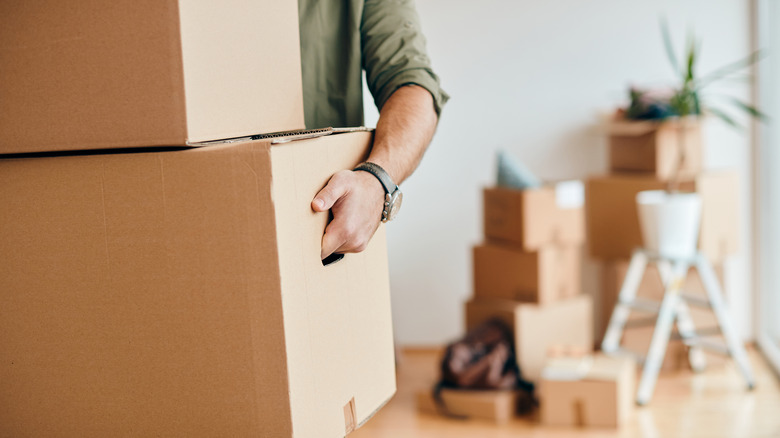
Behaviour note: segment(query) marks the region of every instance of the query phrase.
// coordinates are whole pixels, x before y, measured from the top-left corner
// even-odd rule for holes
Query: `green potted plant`
[[[644,91],[634,88],[630,90],[631,104],[620,116],[627,120],[663,124],[665,128],[674,133],[677,142],[672,158],[670,170],[665,190],[645,191],[637,194],[638,213],[645,247],[671,257],[691,257],[696,253],[701,217],[701,199],[697,193],[680,192],[680,184],[691,152],[699,149],[689,147],[692,138],[698,141],[699,119],[706,115],[712,115],[732,126],[738,126],[734,119],[720,108],[709,104],[702,94],[707,87],[718,81],[729,78],[760,60],[761,53],[757,51],[744,58],[721,67],[706,75],[696,76],[696,65],[700,52],[699,45],[690,37],[683,64],[678,62],[666,23],[662,22],[661,27],[665,49],[670,62],[680,81],[674,88]],[[733,108],[759,119],[766,119],[755,107],[732,97],[729,102]]]

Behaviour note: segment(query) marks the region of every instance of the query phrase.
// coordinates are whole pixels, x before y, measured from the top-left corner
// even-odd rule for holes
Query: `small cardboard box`
[[[666,352],[660,368],[660,373],[676,373],[685,370],[690,370],[689,351],[688,347],[679,339],[670,339],[667,344]],[[621,347],[633,352],[636,352],[644,357],[647,355],[652,338],[654,330],[653,326],[627,328],[621,340]],[[717,358],[716,361],[719,365],[724,363],[723,358]],[[643,363],[637,362],[637,367],[641,370],[643,367]],[[678,332],[675,327],[672,337],[676,337]]]
[[[539,388],[540,410],[541,422],[546,425],[557,426],[581,426],[599,428],[616,428],[625,423],[633,408],[634,402],[634,391],[636,380],[636,368],[632,360],[627,358],[614,358],[600,355],[581,361],[593,360],[582,372],[572,372],[557,365],[558,361],[552,360],[544,370]]]
[[[304,128],[297,2],[293,0],[225,1],[217,3],[204,0],[158,0],[152,1],[116,0],[109,2],[60,2],[54,1],[0,2],[0,51],[3,61],[0,70],[0,154],[69,150],[188,145],[201,142]]]
[[[506,424],[516,415],[518,408],[518,401],[521,393],[516,390],[497,390],[493,391],[481,390],[462,390],[445,388],[441,390],[440,396],[447,413],[455,416],[489,421],[498,424]],[[427,414],[443,414],[442,408],[437,404],[432,391],[428,390],[418,392],[416,398],[418,411]]]
[[[602,290],[602,319],[599,324],[601,338],[606,329],[628,268],[629,261],[606,262],[603,269]],[[654,323],[639,326],[635,325],[640,321],[652,322],[657,315],[632,311],[621,341],[621,346],[646,356],[654,330]],[[690,368],[688,357],[688,349],[678,337],[678,333],[675,329],[667,347],[667,351],[661,370],[663,372],[673,372]],[[712,310],[690,305],[688,307],[695,327],[700,335],[715,333],[708,338],[721,343],[723,339],[717,328],[717,321]],[[656,265],[649,264],[637,292],[637,297],[659,302],[663,299],[664,289]],[[703,300],[707,299],[702,281],[696,268],[691,268],[683,286],[684,293]],[[707,354],[708,365],[721,366],[729,360],[724,356],[715,354]],[[723,278],[723,268],[715,266],[716,275],[721,283]]]
[[[275,144],[268,140],[231,143],[167,152],[0,159],[0,383],[0,436],[210,436],[341,437],[371,417],[395,392],[395,374],[385,233],[381,226],[365,251],[325,267],[320,259],[321,239],[329,214],[313,212],[309,203],[336,170],[349,169],[367,157],[372,133],[360,132]]]
[[[661,122],[620,120],[611,122],[608,126],[609,138],[609,154],[610,170],[616,172],[640,172],[663,181],[670,180],[678,164],[680,147],[685,147],[685,159],[679,173],[680,178],[692,179],[702,171],[702,130],[699,121],[690,120],[683,124],[672,121]]]
[[[586,213],[589,251],[592,257],[606,260],[631,258],[633,250],[643,245],[637,210],[636,195],[642,190],[665,190],[666,183],[653,178],[624,174],[619,174],[591,178],[586,183]],[[737,173],[733,171],[717,171],[704,173],[682,184],[681,189],[700,193],[702,200],[702,219],[699,240],[699,248],[711,261],[718,262],[738,250],[738,220],[739,202]]]
[[[476,298],[467,302],[465,309],[467,329],[471,329],[491,318],[499,318],[511,328],[514,338],[515,350],[522,377],[527,380],[537,381],[545,364],[548,351],[551,347],[565,345],[588,351],[593,347],[592,317],[593,310],[591,298],[585,294],[572,298],[543,306],[506,300]]]
[[[581,262],[581,247],[575,246],[566,247],[546,246],[534,252],[526,252],[517,247],[490,242],[473,247],[474,293],[477,298],[498,298],[543,304],[547,304],[578,295],[581,289],[581,278],[580,274]]]
[[[483,192],[484,234],[488,238],[518,245],[524,250],[533,251],[549,244],[569,246],[578,245],[584,243],[584,215],[582,207],[582,197],[577,195],[576,184],[582,185],[580,181],[570,181],[533,189],[519,190],[497,187],[485,188]],[[573,186],[576,190],[567,190]]]

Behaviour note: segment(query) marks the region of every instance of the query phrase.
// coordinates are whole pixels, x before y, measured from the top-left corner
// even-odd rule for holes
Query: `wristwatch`
[[[354,168],[353,171],[364,171],[369,173],[376,177],[380,182],[386,192],[381,221],[386,222],[394,219],[400,209],[403,199],[403,195],[398,186],[393,181],[387,172],[380,166],[371,162],[363,162]]]

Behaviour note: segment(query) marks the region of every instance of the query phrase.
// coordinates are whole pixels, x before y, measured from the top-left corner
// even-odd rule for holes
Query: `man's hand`
[[[381,166],[391,177],[396,184],[401,184],[415,169],[432,138],[438,119],[431,94],[424,88],[414,85],[407,85],[396,90],[386,102],[381,110],[374,136],[374,141],[368,160]],[[313,211],[324,212],[332,208],[333,219],[326,229],[322,241],[321,255],[323,259],[333,253],[362,252],[378,227],[381,220],[385,196],[385,191],[378,179],[368,172],[344,170],[334,174],[326,186],[317,194],[312,203]]]
[[[333,175],[325,187],[316,195],[311,204],[313,210],[319,212],[325,212],[332,208],[333,219],[326,228],[322,241],[321,258],[323,259],[335,252],[339,253],[360,252],[364,250],[381,222],[385,192],[381,184],[372,174],[362,171],[342,170]]]

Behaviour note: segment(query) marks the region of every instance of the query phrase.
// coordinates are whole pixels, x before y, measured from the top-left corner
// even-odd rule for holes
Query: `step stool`
[[[747,389],[753,389],[755,385],[752,369],[744,346],[735,330],[723,298],[722,290],[711,264],[703,254],[698,253],[691,258],[669,258],[644,249],[637,249],[633,254],[607,329],[602,345],[603,352],[610,354],[627,353],[636,356],[643,365],[643,369],[637,392],[636,404],[643,405],[650,402],[675,321],[683,343],[689,347],[689,360],[694,371],[702,371],[706,365],[704,349],[729,356],[735,361],[747,383]],[[620,341],[631,310],[657,314],[654,331],[646,357],[642,357],[633,352],[620,348]],[[710,308],[716,317],[719,331],[725,339],[725,344],[702,339],[702,333],[697,331],[689,312],[688,304]],[[661,303],[637,298],[636,294],[647,266],[651,262],[656,264],[665,290]],[[685,294],[681,289],[690,267],[696,267],[702,280],[708,300]]]

